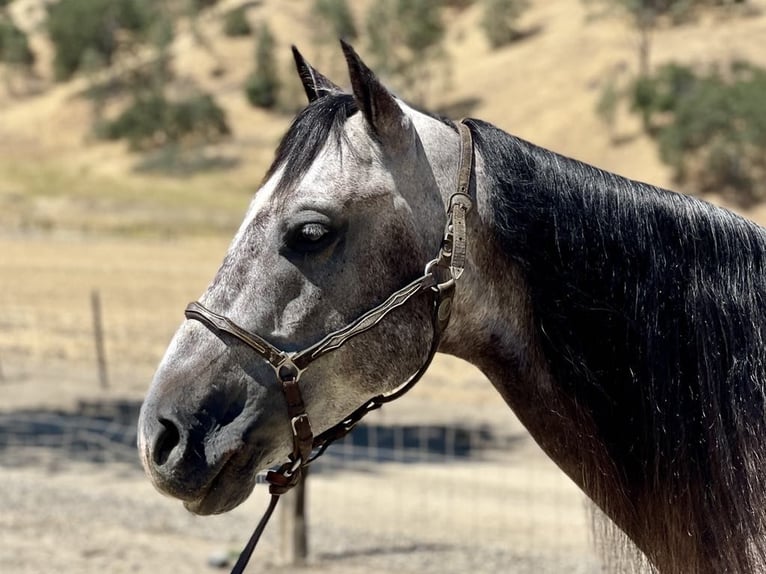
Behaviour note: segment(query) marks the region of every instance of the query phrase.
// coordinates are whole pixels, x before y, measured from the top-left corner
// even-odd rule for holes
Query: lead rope
[[[231,574],[242,574],[247,565],[252,554],[273,513],[280,499],[280,494],[272,494],[269,504],[265,512],[243,550],[240,554],[237,561],[232,569]]]
[[[448,209],[448,219],[438,257],[426,267],[426,273],[436,274],[432,267],[448,267],[449,279],[443,283],[436,282],[433,288],[434,296],[432,314],[433,338],[425,361],[414,375],[395,391],[387,395],[378,395],[363,405],[342,421],[318,436],[314,438],[298,384],[300,372],[294,365],[283,373],[278,367],[277,372],[284,391],[293,434],[293,450],[288,462],[266,476],[271,497],[267,508],[232,569],[230,574],[243,574],[246,567],[282,495],[298,484],[302,476],[302,470],[324,453],[330,444],[346,436],[363,417],[387,403],[399,398],[409,391],[421,378],[433,360],[443,331],[449,321],[456,280],[462,274],[466,261],[467,234],[466,215],[473,205],[469,194],[470,178],[473,167],[473,147],[470,129],[461,121],[457,125],[461,140],[457,192],[450,197]],[[206,309],[201,318],[208,324],[212,315]],[[240,339],[249,332],[235,333]]]

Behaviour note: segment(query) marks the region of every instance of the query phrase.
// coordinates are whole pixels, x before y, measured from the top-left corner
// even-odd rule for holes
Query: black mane
[[[674,552],[672,531],[679,528],[708,553],[705,564],[717,564],[720,572],[752,572],[766,563],[764,544],[766,489],[762,459],[766,451],[766,230],[727,211],[687,196],[631,181],[544,150],[479,121],[471,121],[477,148],[490,168],[489,183],[498,243],[525,273],[540,340],[558,391],[573,411],[585,410],[595,429],[594,444],[581,447],[605,449],[616,468],[616,478],[626,496],[624,514],[640,529],[667,537],[667,552]]]

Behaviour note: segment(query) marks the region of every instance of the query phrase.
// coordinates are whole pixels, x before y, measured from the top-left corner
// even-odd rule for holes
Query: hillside
[[[227,113],[234,137],[231,141],[207,151],[207,159],[226,168],[178,177],[142,174],[135,169],[142,159],[121,144],[97,142],[90,136],[91,104],[83,95],[88,83],[83,77],[60,85],[51,82],[52,51],[42,26],[44,0],[15,0],[11,7],[16,23],[31,34],[31,43],[38,56],[34,95],[13,96],[0,87],[0,226],[5,230],[40,229],[103,231],[130,233],[227,232],[236,225],[272,156],[273,150],[292,117],[288,114],[269,114],[248,106],[241,85],[252,69],[254,39],[223,36],[220,15],[243,1],[223,1],[203,15],[200,24],[210,48],[202,47],[181,22],[172,50],[177,75],[214,94]],[[482,12],[478,2],[461,12],[451,8],[445,19],[448,26],[446,46],[451,61],[450,89],[431,92],[427,105],[458,117],[463,114],[479,117],[538,144],[627,176],[672,188],[669,170],[659,162],[654,144],[642,134],[637,121],[623,112],[617,124],[619,145],[614,145],[593,110],[603,79],[613,70],[629,71],[635,67],[635,36],[620,17],[592,19],[578,0],[536,0],[521,22],[527,38],[503,49],[491,50],[478,24]],[[698,64],[740,57],[766,67],[766,0],[751,0],[747,15],[711,10],[689,24],[662,28],[653,36],[653,64],[674,60]],[[286,82],[290,63],[289,44],[294,44],[343,85],[338,57],[312,43],[310,3],[299,0],[265,0],[249,3],[248,18],[253,25],[268,21],[277,38],[279,67]],[[766,220],[766,210],[759,208],[749,214],[759,220]],[[360,15],[368,2],[353,4]],[[356,41],[360,52],[365,55],[364,41]],[[213,73],[219,64],[225,69],[223,74]]]

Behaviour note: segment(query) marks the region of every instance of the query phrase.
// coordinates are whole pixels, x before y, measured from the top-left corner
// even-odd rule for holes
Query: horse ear
[[[382,84],[377,77],[364,63],[350,44],[342,40],[341,45],[347,62],[353,93],[358,106],[374,132],[383,139],[392,142],[401,141],[401,136],[409,121],[407,117],[397,103],[394,97]]]
[[[295,46],[292,46],[292,51],[298,73],[309,101],[312,102],[321,97],[334,93],[340,93],[344,90],[338,86],[311,66]]]

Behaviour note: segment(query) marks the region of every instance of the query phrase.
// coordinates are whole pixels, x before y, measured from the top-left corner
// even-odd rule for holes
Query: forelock
[[[284,169],[277,187],[282,190],[294,187],[306,174],[327,142],[331,139],[337,146],[341,145],[346,121],[359,110],[353,98],[350,94],[332,94],[318,99],[311,103],[298,114],[277,148],[273,162],[265,177],[266,181],[284,165]]]

